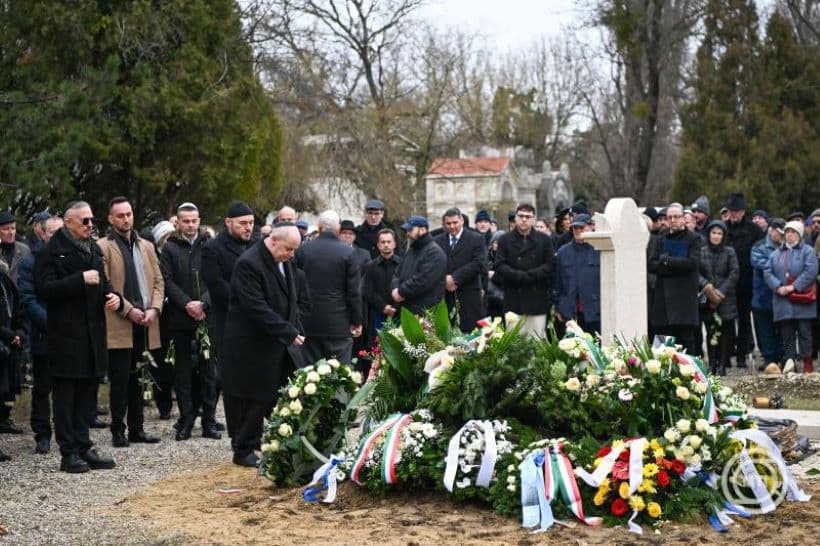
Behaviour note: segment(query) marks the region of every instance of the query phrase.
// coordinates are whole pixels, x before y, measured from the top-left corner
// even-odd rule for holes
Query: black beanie
[[[250,215],[253,215],[253,211],[246,203],[240,202],[234,202],[229,208],[226,214],[225,218],[232,218]]]

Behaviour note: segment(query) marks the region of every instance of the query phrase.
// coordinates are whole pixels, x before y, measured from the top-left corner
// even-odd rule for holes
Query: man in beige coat
[[[133,213],[131,205],[125,197],[115,197],[109,203],[108,221],[111,227],[109,234],[98,242],[102,250],[106,273],[115,291],[123,295],[123,305],[119,311],[106,311],[107,339],[109,369],[112,446],[127,447],[130,443],[157,443],[159,439],[144,432],[143,392],[151,392],[150,386],[142,383],[152,371],[150,365],[144,371],[139,368],[139,362],[145,362],[144,352],[160,347],[159,317],[164,300],[164,283],[153,244],[139,237],[133,226]],[[125,432],[126,413],[128,429],[127,438]]]

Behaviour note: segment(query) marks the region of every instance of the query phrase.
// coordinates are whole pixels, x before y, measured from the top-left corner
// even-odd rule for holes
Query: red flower
[[[669,474],[664,470],[659,470],[656,479],[659,486],[664,487],[668,487],[670,483]]]
[[[367,351],[363,349],[361,349],[358,353],[358,357],[361,358],[363,358],[367,356]]]
[[[380,347],[378,345],[373,347],[372,352],[375,355],[377,355],[381,353]]]
[[[604,457],[610,453],[612,448],[608,445],[604,445],[596,454],[596,458],[600,458]]]
[[[679,475],[683,473],[685,469],[685,464],[681,461],[676,459],[672,461],[672,469],[675,474]]]
[[[616,461],[613,466],[612,471],[612,475],[615,480],[629,480],[629,464],[624,461]]]
[[[628,462],[630,458],[630,451],[624,449],[619,455],[618,459],[621,461]]]
[[[612,503],[610,509],[612,514],[619,517],[625,515],[628,510],[628,506],[625,500],[620,498],[616,498]]]

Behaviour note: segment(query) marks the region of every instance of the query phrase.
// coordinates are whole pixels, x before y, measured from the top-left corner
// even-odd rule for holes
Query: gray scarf
[[[73,234],[65,227],[63,226],[62,231],[68,240],[71,244],[79,249],[84,253],[90,256],[92,252],[91,247],[91,238],[82,240],[75,238]]]
[[[137,282],[144,309],[147,309],[151,307],[151,302],[144,270],[141,252],[139,246],[139,239],[137,239],[134,244],[132,253]],[[136,233],[132,233],[132,236],[136,236]]]

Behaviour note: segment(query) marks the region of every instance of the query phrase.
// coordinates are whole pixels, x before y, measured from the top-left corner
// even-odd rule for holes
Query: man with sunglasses
[[[96,404],[96,389],[99,379],[104,376],[107,366],[106,327],[105,310],[118,311],[122,308],[121,298],[113,290],[105,274],[101,250],[91,238],[93,215],[89,204],[82,201],[69,203],[64,216],[64,227],[56,233],[38,255],[35,267],[37,293],[47,306],[48,355],[52,378],[52,391],[55,433],[62,457],[60,470],[69,473],[80,473],[95,469],[110,469],[116,465],[113,460],[97,452],[89,436],[89,415],[93,414]]]
[[[524,323],[520,332],[542,337],[546,335],[546,318],[550,307],[554,256],[553,244],[550,237],[533,229],[535,221],[535,208],[529,204],[519,204],[515,212],[515,227],[499,239],[494,267],[495,275],[500,280],[503,287],[503,310],[521,315]]]

